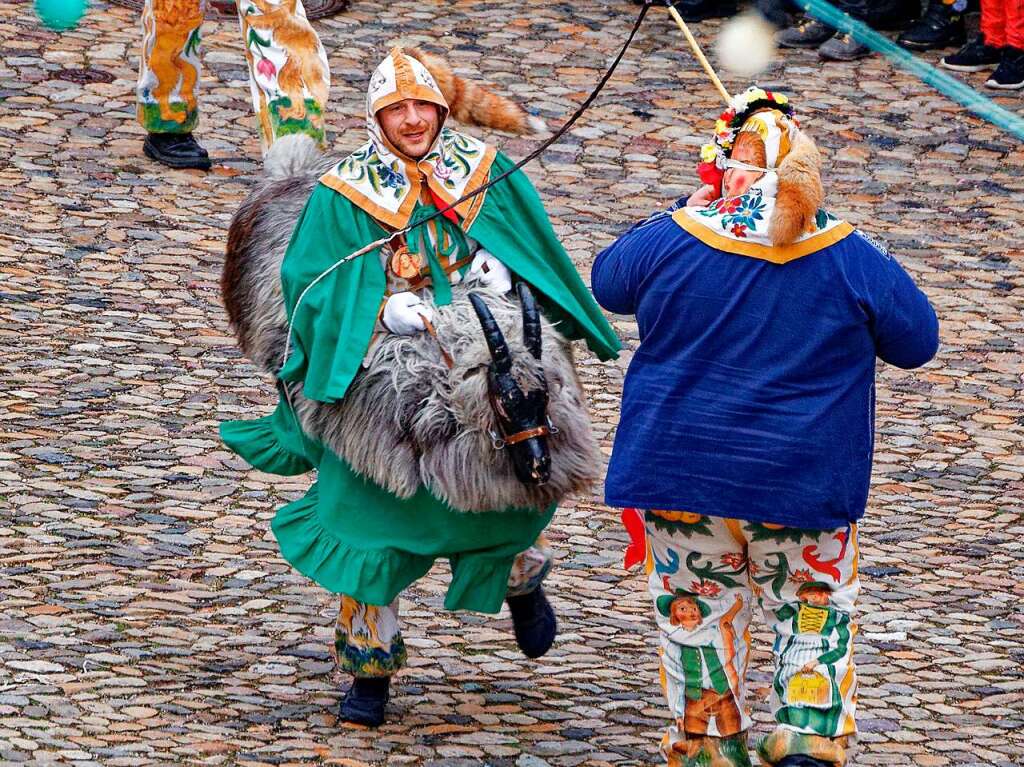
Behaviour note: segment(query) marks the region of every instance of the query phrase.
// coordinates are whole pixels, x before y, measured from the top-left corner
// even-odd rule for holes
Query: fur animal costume
[[[279,140],[268,155],[268,177],[243,205],[232,224],[222,288],[243,349],[263,369],[278,376],[283,400],[274,414],[263,419],[223,424],[222,434],[229,445],[256,467],[283,475],[318,468],[318,481],[304,498],[281,509],[273,524],[285,559],[329,589],[373,605],[388,605],[439,556],[451,559],[454,572],[447,607],[495,612],[501,606],[514,557],[530,545],[550,519],[558,499],[593,482],[601,463],[565,338],[582,337],[603,357],[615,355],[618,342],[555,237],[535,191],[520,171],[457,209],[458,216],[436,218],[415,249],[413,235],[331,270],[337,259],[428,215],[512,166],[508,158],[474,138],[443,126],[429,152],[417,161],[403,156],[385,139],[375,116],[378,110],[403,98],[429,100],[449,112],[520,128],[531,125],[523,114],[475,85],[471,87],[427,56],[439,78],[418,59],[396,48],[372,75],[367,100],[368,143],[325,171],[314,146],[297,140]],[[544,388],[554,432],[546,437],[551,459],[550,479],[544,485],[525,484],[517,478],[510,445],[495,451],[503,430],[488,399],[498,354],[488,348],[470,292],[482,298],[508,346],[508,376],[524,399]],[[481,287],[466,270],[475,249],[484,248],[532,289],[547,316],[540,324],[528,321],[523,294],[502,295]],[[436,336],[387,334],[377,316],[389,295],[418,289],[436,316]],[[419,258],[419,270],[399,274],[402,254]],[[290,318],[293,332],[288,360],[283,359]],[[452,107],[437,83],[448,82]]]

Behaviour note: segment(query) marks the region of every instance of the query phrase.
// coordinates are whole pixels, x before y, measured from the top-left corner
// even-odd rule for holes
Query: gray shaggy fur
[[[597,479],[601,461],[569,346],[548,321],[543,321],[543,360],[536,361],[523,346],[521,306],[513,294],[501,297],[467,280],[453,287],[452,305],[435,308],[438,340],[425,333],[409,336],[384,335],[375,345],[341,403],[326,404],[304,398],[300,384],[288,389],[303,430],[342,458],[357,472],[401,498],[409,498],[422,486],[454,508],[465,511],[499,510],[509,507],[544,508],[571,493],[587,490]],[[332,164],[300,142],[276,142],[267,158],[275,177],[260,181],[232,219],[222,289],[242,350],[264,371],[275,375],[282,363],[287,326],[279,279],[280,266],[294,225],[321,172]],[[488,401],[486,367],[491,359],[467,295],[471,289],[483,296],[509,343],[516,380],[524,391],[537,387],[542,372],[549,388],[549,418],[559,432],[548,437],[552,468],[550,481],[543,486],[528,486],[516,479],[508,450],[494,450],[489,433],[497,430],[496,418]],[[447,369],[438,347],[439,341],[455,361],[454,370]]]

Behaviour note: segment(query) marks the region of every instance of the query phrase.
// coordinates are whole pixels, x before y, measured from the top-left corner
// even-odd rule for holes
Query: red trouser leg
[[[1015,5],[1019,7],[1024,0],[981,0],[981,16],[980,29],[987,45],[1001,48],[1007,44],[1007,12],[1010,6]]]
[[[1024,50],[1024,0],[1004,0],[1004,6],[1006,17],[1006,44],[1019,50]]]

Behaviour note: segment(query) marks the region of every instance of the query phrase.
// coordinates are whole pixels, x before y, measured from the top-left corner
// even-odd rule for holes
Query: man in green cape
[[[332,269],[340,258],[430,216],[513,167],[509,158],[479,140],[444,127],[450,108],[430,73],[419,60],[396,47],[372,74],[367,99],[368,142],[321,177],[295,227],[281,270],[285,310],[292,323],[290,354],[278,376],[285,382],[301,383],[305,398],[328,404],[342,400],[377,336],[387,333],[406,335],[424,332],[433,316],[427,293],[439,307],[451,302],[451,285],[469,278],[492,290],[508,292],[514,276],[529,284],[547,316],[565,338],[583,338],[602,360],[615,357],[620,344],[554,234],[535,189],[521,171],[437,217],[393,238],[386,246]],[[229,446],[257,468],[284,475],[318,469],[318,478],[305,497],[280,509],[272,525],[283,555],[298,570],[342,597],[335,642],[340,666],[355,678],[339,709],[341,719],[376,726],[383,721],[391,677],[406,661],[397,612],[399,593],[429,570],[436,558],[448,558],[453,573],[444,606],[495,613],[507,600],[519,646],[528,657],[539,657],[551,647],[556,631],[554,614],[540,587],[552,560],[541,535],[555,509],[507,509],[469,514],[453,509],[421,487],[410,499],[401,499],[354,472],[345,461],[302,432],[284,401],[274,414],[260,420],[224,423],[221,433]]]

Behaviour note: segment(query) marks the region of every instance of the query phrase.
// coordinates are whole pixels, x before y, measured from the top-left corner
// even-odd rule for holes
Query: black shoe
[[[739,11],[735,2],[720,2],[716,0],[675,0],[671,4],[685,21],[690,22],[701,21],[712,18],[727,17],[735,15]]]
[[[539,585],[535,590],[523,595],[507,597],[507,601],[511,615],[517,644],[527,658],[537,658],[543,656],[551,647],[557,633],[557,625],[554,612],[542,589]]]
[[[985,44],[983,35],[979,34],[974,40],[968,43],[955,53],[941,59],[940,64],[945,68],[956,71],[965,72],[976,72],[996,66],[1002,61],[1002,49]]]
[[[941,0],[929,0],[928,8],[924,16],[899,37],[897,42],[906,48],[920,51],[953,46],[961,46],[966,42],[966,35],[963,14],[952,10],[952,6],[947,5]]]
[[[1009,90],[1016,90],[1024,88],[1024,50],[1007,46],[1003,49],[1001,62],[991,77],[985,84],[989,88]]]
[[[835,29],[811,17],[804,17],[798,25],[784,30],[776,34],[776,40],[781,47],[794,48],[816,48],[826,41],[835,34]]]
[[[370,727],[378,727],[384,722],[386,705],[389,699],[389,689],[390,677],[359,677],[355,679],[339,705],[339,720],[364,725]]]
[[[190,168],[209,170],[212,164],[207,151],[198,144],[191,133],[178,134],[160,133],[149,133],[145,140],[143,148],[145,154],[152,159],[170,167],[179,169]]]
[[[776,763],[775,767],[834,767],[833,761],[825,761],[804,755],[792,755],[784,758],[780,761]]]
[[[862,58],[871,54],[871,49],[859,43],[849,34],[837,34],[818,47],[819,55],[823,60],[844,61],[851,61]]]

